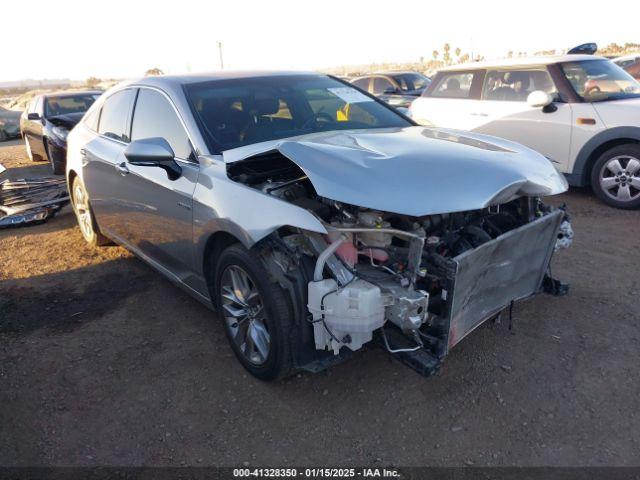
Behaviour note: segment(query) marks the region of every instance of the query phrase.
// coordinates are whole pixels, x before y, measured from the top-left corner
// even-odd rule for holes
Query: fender
[[[630,139],[640,143],[640,127],[623,126],[625,127],[616,127],[608,129],[597,134],[588,141],[582,148],[578,154],[571,174],[566,175],[569,184],[573,186],[585,186],[590,184],[590,170],[595,160],[593,155],[600,147],[609,142],[617,140]]]

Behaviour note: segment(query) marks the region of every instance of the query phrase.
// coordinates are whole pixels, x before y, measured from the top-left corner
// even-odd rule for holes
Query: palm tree
[[[145,72],[145,76],[159,76],[164,75],[164,72],[160,69],[156,67],[149,69]]]

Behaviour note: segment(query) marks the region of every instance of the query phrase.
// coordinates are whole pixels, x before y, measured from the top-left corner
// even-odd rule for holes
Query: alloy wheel
[[[607,196],[615,200],[622,202],[629,202],[635,200],[640,197],[640,160],[634,156],[626,155],[619,155],[608,160],[602,167],[600,173],[600,186]]]
[[[233,341],[243,356],[251,363],[255,365],[261,365],[265,363],[268,357],[271,345],[271,339],[266,322],[264,306],[256,285],[245,270],[236,265],[230,265],[225,269],[221,278],[220,289],[221,303],[226,326]]]
[[[86,193],[80,184],[76,184],[74,191],[74,205],[80,229],[85,239],[90,239],[93,235],[93,227],[91,214]]]

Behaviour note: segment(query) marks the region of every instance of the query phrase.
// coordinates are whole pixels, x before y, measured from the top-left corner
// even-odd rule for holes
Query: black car
[[[377,73],[359,77],[352,80],[351,83],[360,88],[376,96],[387,103],[395,107],[399,107],[408,108],[413,100],[421,95],[431,82],[430,78],[418,72],[406,71],[408,72],[395,72]]]
[[[20,130],[25,143],[27,153],[31,161],[40,160],[49,161],[54,174],[64,174],[66,159],[66,140],[68,132],[80,121],[84,114],[94,102],[103,93],[100,91],[76,91],[68,92],[45,94],[34,97],[20,119]]]

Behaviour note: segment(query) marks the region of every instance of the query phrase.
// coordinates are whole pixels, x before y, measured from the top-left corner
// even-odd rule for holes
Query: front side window
[[[557,96],[557,91],[552,79],[545,67],[538,67],[536,68],[489,70],[486,75],[482,95],[482,100],[509,101],[513,101],[526,102],[528,96],[531,92],[539,90],[544,91],[553,97]]]
[[[584,101],[591,102],[640,97],[640,84],[624,70],[609,60],[595,60],[562,63],[561,67],[564,74],[576,92]]]
[[[470,97],[471,87],[474,76],[473,72],[452,72],[442,74],[438,80],[430,96],[440,98],[454,98],[465,99]]]
[[[48,96],[45,103],[45,109],[44,113],[47,118],[61,115],[78,113],[82,113],[87,111],[99,96],[98,94],[81,94],[83,95],[63,96]]]
[[[98,132],[106,137],[125,142],[129,142],[128,125],[128,120],[132,102],[134,95],[134,90],[130,89],[126,89],[115,93],[105,100],[100,117]]]
[[[281,76],[220,80],[185,85],[185,91],[191,107],[211,151],[216,153],[239,146],[271,140],[324,131],[397,127],[406,127],[412,124],[388,107],[351,86],[329,77],[321,75],[283,75]]]
[[[169,144],[178,158],[187,159],[192,155],[192,149],[188,137],[174,109],[167,99],[161,93],[149,89],[141,88],[136,101],[132,122],[131,139],[138,140],[152,138],[164,138]]]

